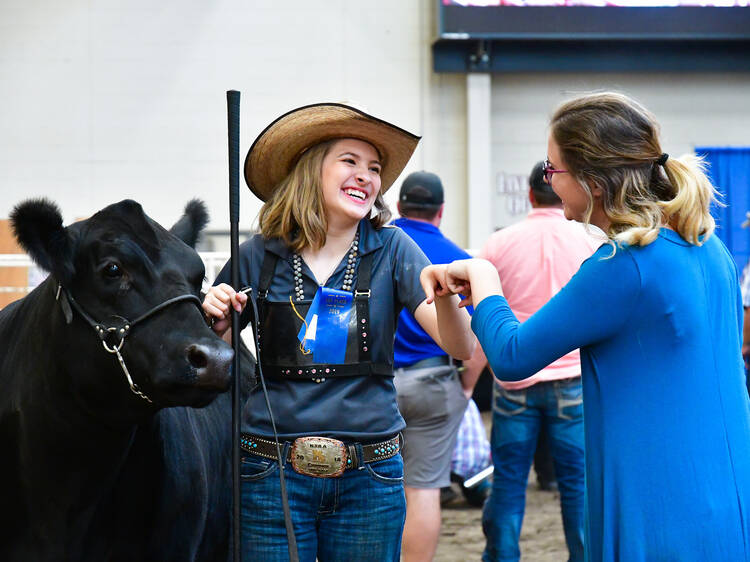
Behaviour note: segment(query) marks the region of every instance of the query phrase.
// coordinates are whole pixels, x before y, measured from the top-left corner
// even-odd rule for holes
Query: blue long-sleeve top
[[[519,324],[502,296],[487,297],[477,306],[471,322],[495,375],[502,380],[521,380],[574,348],[581,348],[586,458],[586,550],[588,560],[644,561],[653,559],[700,561],[750,560],[750,402],[746,391],[741,353],[742,312],[735,264],[721,241],[713,235],[701,246],[690,245],[672,230],[663,229],[656,241],[644,247],[619,247],[613,257],[611,246],[603,245],[560,292],[523,324]]]

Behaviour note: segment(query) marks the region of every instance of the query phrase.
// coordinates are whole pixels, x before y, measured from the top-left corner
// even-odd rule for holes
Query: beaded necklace
[[[347,263],[344,275],[344,281],[342,286],[342,290],[347,291],[351,291],[355,273],[356,263],[356,258],[358,254],[359,230],[358,229],[348,251],[347,259]],[[303,280],[301,271],[302,269],[302,257],[295,252],[292,256],[294,283],[294,288],[295,298],[298,302],[304,300]]]

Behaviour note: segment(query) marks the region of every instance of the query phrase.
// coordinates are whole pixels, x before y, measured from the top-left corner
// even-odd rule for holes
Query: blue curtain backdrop
[[[725,207],[714,205],[711,211],[716,220],[716,233],[732,254],[741,273],[750,256],[750,228],[741,228],[742,223],[746,220],[746,212],[750,210],[750,147],[696,147],[695,153],[704,157],[709,165],[709,175],[713,183],[721,194]]]

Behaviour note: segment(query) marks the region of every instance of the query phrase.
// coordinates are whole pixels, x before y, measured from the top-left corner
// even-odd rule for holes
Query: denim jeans
[[[337,478],[321,478],[302,475],[294,471],[290,463],[286,462],[284,471],[291,514],[301,562],[360,561],[382,562],[399,560],[406,505],[403,484],[403,461],[400,454],[388,459],[368,464],[356,469],[348,470]],[[242,558],[244,562],[289,561],[288,548],[281,499],[278,462],[254,455],[243,453],[241,465],[241,518]],[[282,454],[287,455],[288,444]]]
[[[487,541],[482,560],[486,562],[501,562],[518,561],[520,557],[519,540],[525,505],[525,493],[531,464],[542,424],[547,428],[559,488],[564,532],[571,562],[583,561],[584,495],[584,445],[581,377],[539,383],[525,389],[514,391],[506,390],[495,383],[493,391],[493,415],[491,441],[494,470],[492,492],[484,506],[483,517],[483,528]]]

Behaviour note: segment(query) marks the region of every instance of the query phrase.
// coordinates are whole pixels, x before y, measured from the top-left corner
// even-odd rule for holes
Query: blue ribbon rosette
[[[349,323],[351,315],[353,297],[351,292],[341,290],[319,287],[308,311],[298,335],[301,348],[305,354],[313,353],[313,362],[319,364],[340,364],[344,362],[346,353]]]

